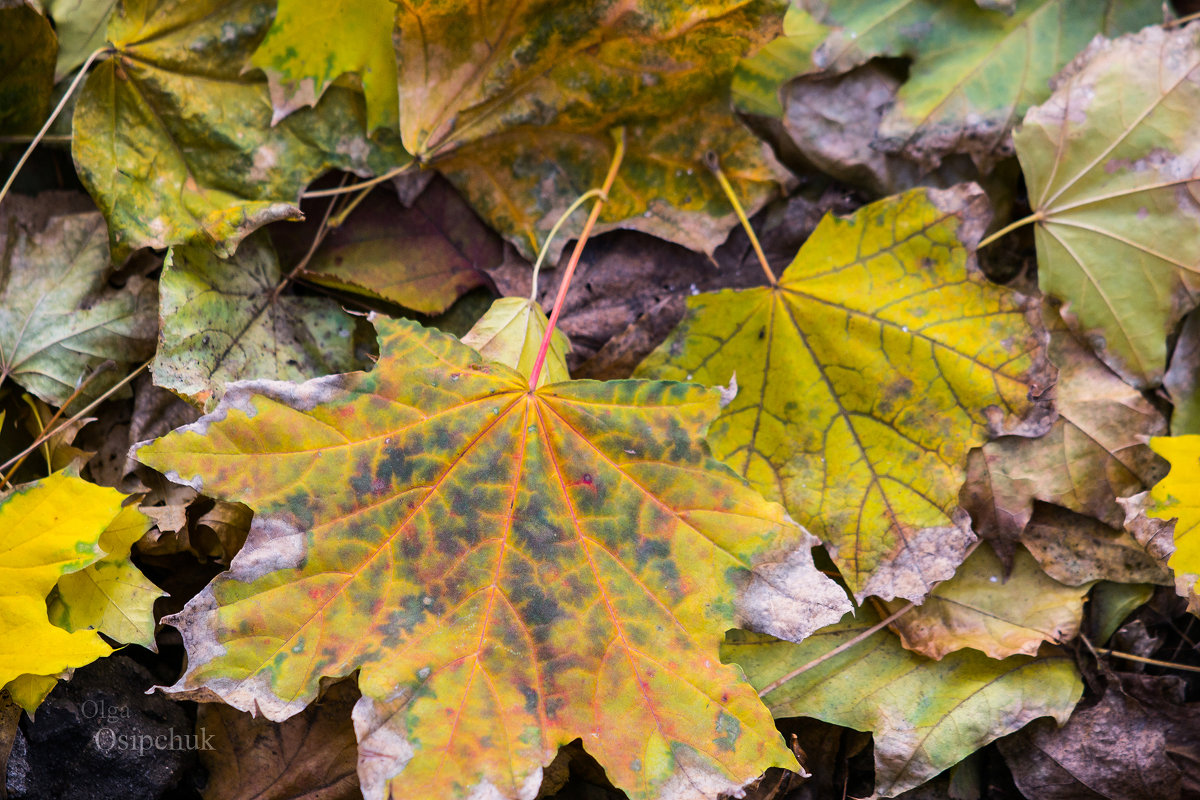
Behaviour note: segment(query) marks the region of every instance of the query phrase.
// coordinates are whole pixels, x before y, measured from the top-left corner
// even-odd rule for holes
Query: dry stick
[[[48,443],[51,436],[45,436],[46,430],[55,423],[69,405],[74,402],[92,381],[102,373],[115,366],[115,362],[110,359],[97,366],[89,375],[85,377],[46,423],[42,424],[35,405],[30,401],[31,408],[33,408],[40,428],[38,438],[34,443],[34,449],[41,444],[45,444],[47,448],[45,455],[48,467],[50,463],[50,456],[48,448]],[[18,454],[16,462],[6,474],[0,477],[0,488],[6,485],[12,487],[11,479],[32,450],[28,450],[22,454]]]
[[[1105,648],[1091,648],[1097,653],[1118,658],[1124,660],[1132,661],[1161,667],[1194,672],[1200,672],[1200,667],[1149,658],[1121,652]]]
[[[94,61],[101,55],[114,52],[111,48],[102,48],[92,53],[84,63],[59,102],[41,129],[31,142],[14,168],[0,191],[0,203],[5,198],[22,167],[45,135],[58,116]]]
[[[1020,219],[1007,225],[985,238],[976,246],[976,251],[994,242],[1006,234],[1025,225],[1041,221],[1045,219],[1045,215],[1042,211],[1038,211],[1028,216]]]
[[[306,253],[290,272],[280,282],[276,287],[266,307],[275,303],[282,291],[310,261],[329,231],[329,222],[336,200],[331,200],[325,210],[323,217],[315,235]]]
[[[709,151],[705,156],[705,164],[713,173],[734,209],[740,223],[747,234],[761,267],[766,275],[771,286],[775,286],[778,282],[768,263],[759,241],[730,183],[720,168],[718,157],[715,152]]]
[[[799,675],[850,649],[881,630],[916,606],[911,602],[865,631],[832,650],[785,675],[769,684],[757,693],[759,697],[763,697]]]
[[[414,160],[381,175],[359,183],[348,186],[343,186],[333,189],[306,191],[301,194],[301,199],[307,199],[332,196],[352,193],[359,190],[377,185],[400,175],[412,168],[416,164]]]
[[[147,368],[152,362],[153,357],[136,368],[132,372],[78,412],[60,425],[52,430],[45,432],[24,450],[0,465],[0,470],[8,469],[14,462],[22,459],[35,450],[43,443],[96,408],[99,404],[106,400],[114,393],[134,379],[142,370]]]
[[[565,272],[535,361],[532,368],[529,384],[531,391],[536,389],[540,372],[545,361],[553,333],[564,302],[573,274],[590,233],[596,222],[604,202],[613,184],[624,155],[625,145],[625,132],[622,126],[614,130],[615,150],[609,169],[599,194],[572,253]]]

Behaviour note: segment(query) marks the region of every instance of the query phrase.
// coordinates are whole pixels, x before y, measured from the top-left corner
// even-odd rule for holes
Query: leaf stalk
[[[573,275],[584,247],[597,220],[614,182],[625,152],[625,131],[622,127],[614,130],[615,150],[606,177],[570,258],[559,288],[537,356],[531,370],[529,384],[531,392],[536,390],[540,373],[545,361],[554,331]]]
[[[1045,219],[1045,214],[1039,210],[1030,215],[1015,221],[1005,226],[983,239],[976,247],[977,251],[994,242],[1008,233],[1019,228],[1031,223],[1039,222]]]
[[[760,265],[772,287],[777,285],[777,278],[769,265],[762,247],[732,186],[720,167],[718,156],[715,152],[709,151],[705,157],[706,166],[711,170],[730,203],[733,207],[740,223],[747,234]]]

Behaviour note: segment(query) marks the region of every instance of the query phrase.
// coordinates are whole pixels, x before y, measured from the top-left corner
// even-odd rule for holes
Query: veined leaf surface
[[[920,785],[989,742],[1019,729],[1037,717],[1050,716],[1064,724],[1081,695],[1084,687],[1072,658],[1052,649],[1040,657],[1016,656],[996,661],[970,649],[951,653],[938,662],[904,649],[897,637],[884,628],[839,654],[789,679],[763,696],[776,717],[810,716],[874,734],[875,792],[887,798]],[[818,633],[798,645],[743,631],[731,631],[721,657],[741,665],[754,685],[764,688],[867,631],[880,619],[869,605]]]
[[[708,454],[699,436],[717,411],[719,393],[695,385],[636,381],[558,383],[530,392],[525,376],[482,358],[452,337],[409,323],[376,319],[381,355],[375,370],[293,384],[263,381],[232,384],[214,414],[136,451],[141,460],[213,496],[241,499],[255,510],[253,529],[229,572],[219,577],[174,618],[190,651],[188,671],[171,690],[185,697],[216,699],[281,720],[301,710],[316,694],[320,677],[360,672],[355,721],[360,744],[359,774],[366,796],[464,797],[479,791],[529,800],[558,746],[581,736],[615,782],[636,798],[709,796],[739,787],[772,765],[795,765],[754,693],[715,656],[725,629],[740,623],[799,639],[846,610],[846,597],[811,561],[813,539]]]
[[[974,265],[970,252],[986,221],[986,204],[976,186],[942,191],[919,189],[867,206],[846,220],[826,216],[775,286],[691,297],[683,323],[637,370],[640,375],[724,385],[735,375],[740,390],[708,434],[715,454],[772,498],[780,498],[793,516],[824,540],[855,595],[920,600],[936,581],[948,579],[974,539],[956,502],[968,450],[1006,417],[1025,415],[1044,386],[1040,336],[1028,321],[1023,297],[988,283]]]
[[[163,247],[185,243],[206,246],[228,256],[249,232],[271,221],[301,217],[297,206],[299,191],[321,172],[336,167],[363,173],[382,172],[409,159],[398,145],[378,146],[366,138],[361,97],[346,89],[329,89],[318,108],[298,112],[274,127],[266,80],[242,71],[273,18],[274,4],[263,0],[199,0],[183,3],[160,0],[129,0],[118,6],[109,24],[108,39],[117,51],[95,68],[82,89],[74,115],[73,153],[80,178],[108,219],[113,256],[119,260],[137,247]]]
[[[1200,140],[1194,134],[1200,122],[1200,31],[1191,26],[1168,31],[1156,26],[1112,41],[1098,40],[1066,71],[1049,101],[1029,111],[1014,141],[1028,185],[1030,202],[1038,216],[1035,232],[1041,290],[1064,301],[1063,316],[1113,370],[1140,389],[1160,383],[1166,366],[1166,340],[1184,314],[1195,306],[1200,281],[1200,184],[1194,183],[1200,161]]]

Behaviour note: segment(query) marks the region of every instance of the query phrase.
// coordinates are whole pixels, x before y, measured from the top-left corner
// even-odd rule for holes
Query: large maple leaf
[[[498,796],[532,798],[556,747],[579,737],[631,797],[709,797],[741,786],[770,765],[795,765],[754,692],[716,656],[725,629],[740,624],[799,639],[849,608],[844,593],[813,567],[810,549],[815,540],[708,454],[701,435],[718,410],[718,392],[690,384],[636,381],[559,383],[530,392],[527,379],[447,336],[412,323],[378,319],[381,358],[374,370],[292,384],[262,381],[231,384],[214,414],[136,451],[141,460],[211,495],[242,500],[255,509],[254,527],[233,565],[169,621],[181,629],[189,654],[188,671],[170,691],[189,698],[215,699],[280,720],[300,711],[317,693],[321,677],[359,673],[362,698],[354,713],[360,745],[359,771],[366,796]]]
[[[696,295],[678,329],[637,368],[640,375],[721,385],[735,375],[741,391],[722,413],[709,436],[714,452],[823,539],[855,595],[921,600],[936,582],[950,578],[974,538],[956,501],[969,448],[1028,412],[1048,383],[1040,334],[1025,317],[1029,301],[1015,293],[988,283],[973,263],[972,249],[987,218],[986,202],[977,186],[962,185],[946,190],[918,189],[866,206],[845,220],[826,216],[774,286]]]

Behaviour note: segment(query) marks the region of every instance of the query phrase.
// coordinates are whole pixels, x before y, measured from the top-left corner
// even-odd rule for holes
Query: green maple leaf
[[[1071,656],[1050,649],[1038,657],[1014,656],[998,661],[966,648],[936,661],[905,649],[895,635],[885,628],[792,678],[786,676],[868,631],[880,618],[869,605],[837,624],[821,630],[798,645],[743,631],[732,631],[721,656],[740,665],[757,688],[768,689],[763,698],[777,717],[812,717],[874,734],[875,792],[889,798],[922,784],[988,743],[1045,715],[1065,724],[1082,693],[1083,685]]]
[[[740,787],[770,765],[795,765],[754,693],[715,657],[724,630],[739,623],[799,639],[849,607],[843,591],[812,566],[812,538],[707,453],[700,436],[718,409],[718,392],[690,384],[635,381],[557,383],[530,392],[527,378],[447,336],[412,323],[376,319],[381,355],[375,370],[293,384],[261,381],[232,384],[214,414],[137,450],[137,458],[213,496],[241,499],[254,509],[254,526],[233,565],[170,621],[182,630],[189,654],[188,671],[170,691],[184,697],[216,699],[281,720],[303,709],[316,695],[321,677],[358,673],[363,698],[354,709],[365,795],[462,797],[478,792],[528,798],[558,747],[580,736],[614,781],[636,798],[710,796]]]
[[[957,503],[968,451],[1008,418],[1026,414],[1046,384],[1039,332],[1026,321],[1027,300],[988,282],[974,266],[970,251],[987,219],[986,203],[977,187],[966,185],[943,191],[919,189],[866,206],[846,220],[826,216],[774,286],[693,296],[681,325],[638,368],[637,375],[724,385],[735,375],[740,390],[708,434],[715,454],[772,498],[780,499],[794,517],[824,540],[855,595],[920,600],[936,582],[950,577],[974,538]]]
[[[912,58],[911,74],[879,127],[877,146],[934,165],[947,153],[969,153],[979,164],[991,164],[998,155],[1011,154],[1007,139],[1012,126],[1030,106],[1048,97],[1048,80],[1097,34],[1116,35],[1161,20],[1161,4],[1154,0],[1021,0],[1008,15],[986,10],[966,0],[805,0],[800,4],[820,22],[836,29],[811,57],[816,68],[844,71],[879,56]]]
[[[1167,364],[1167,339],[1185,313],[1195,306],[1200,284],[1195,265],[1200,263],[1200,208],[1194,182],[1200,147],[1194,134],[1200,118],[1200,48],[1195,27],[1170,30],[1154,27],[1114,40],[1097,40],[1059,80],[1053,96],[1043,105],[1030,110],[1014,139],[1037,219],[1035,231],[1040,287],[1045,293],[1063,300],[1062,315],[1110,368],[1140,389],[1160,383]]]

